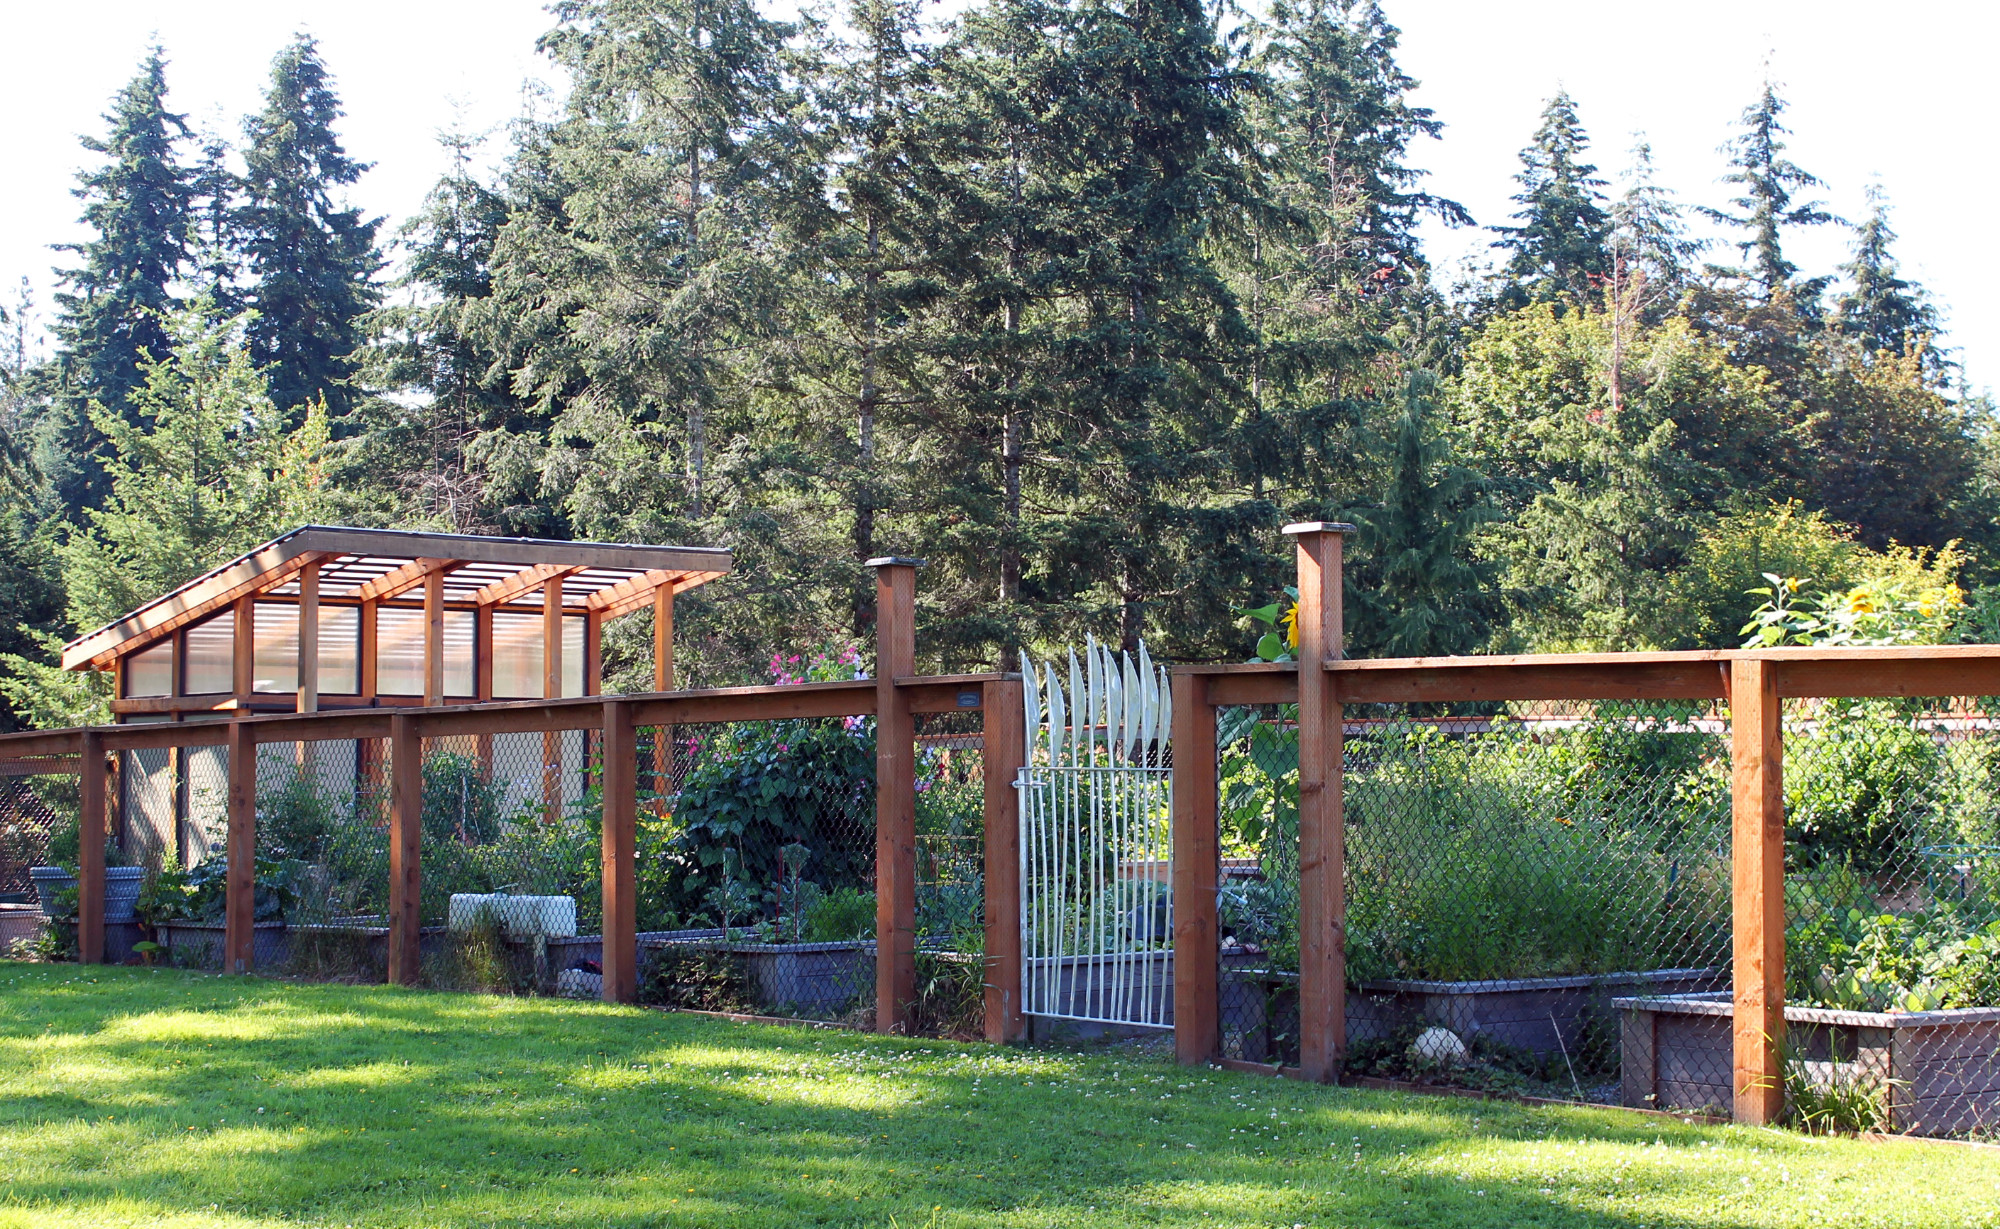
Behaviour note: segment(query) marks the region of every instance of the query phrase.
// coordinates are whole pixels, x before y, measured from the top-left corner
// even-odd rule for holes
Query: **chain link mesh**
[[[914,1030],[921,1034],[971,1039],[982,1035],[984,1022],[985,901],[983,723],[976,711],[915,715],[916,883],[916,1004]]]
[[[1218,1008],[1222,1052],[1225,1058],[1293,1066],[1299,1061],[1299,980],[1298,730],[1294,705],[1217,708],[1219,878],[1216,929],[1219,941]]]
[[[863,1022],[872,1006],[875,981],[875,788],[873,720],[852,717],[656,727],[640,730],[640,818],[637,861],[638,926],[642,949],[641,1000],[666,1006]]]
[[[1787,701],[1783,720],[1787,850],[1786,1037],[1782,1046],[1788,1103],[1795,1120],[1810,1127],[1987,1136],[2000,1130],[2000,730],[1990,698],[1822,699]]]

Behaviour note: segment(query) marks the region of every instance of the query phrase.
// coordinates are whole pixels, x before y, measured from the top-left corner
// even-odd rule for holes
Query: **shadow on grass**
[[[375,1225],[767,1225],[1076,1224],[1582,1226],[1764,1224],[1718,1166],[1718,1132],[1655,1120],[1322,1088],[1170,1065],[1117,1053],[1055,1053],[884,1039],[569,1003],[144,972],[0,966],[0,1131],[8,1201],[76,1212],[80,1224],[210,1214],[237,1224],[309,1217]],[[1607,1149],[1645,1184],[1636,1202],[1605,1172],[1535,1185],[1502,1174],[1515,1150]],[[1807,1165],[1820,1144],[1758,1135],[1753,1145]],[[1531,1177],[1575,1164],[1516,1165]]]

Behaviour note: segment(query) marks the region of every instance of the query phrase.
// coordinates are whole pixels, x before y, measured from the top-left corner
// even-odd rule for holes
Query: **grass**
[[[581,1003],[278,982],[173,971],[0,963],[0,1226],[901,1226],[1607,1226],[2000,1226],[2000,1160],[1989,1150],[1820,1138],[1624,1115],[1330,1088],[1172,1065],[1134,1051],[1023,1051],[753,1025]]]

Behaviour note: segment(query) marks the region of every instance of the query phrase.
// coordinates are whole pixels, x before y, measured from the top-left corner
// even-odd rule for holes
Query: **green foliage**
[[[1431,726],[1392,725],[1348,743],[1355,764],[1347,779],[1350,975],[1358,981],[1382,977],[1465,979],[1591,974],[1719,964],[1726,959],[1729,909],[1726,787],[1712,735],[1631,727],[1615,710],[1568,732],[1532,731],[1498,718],[1491,732],[1461,741]]]
[[[826,942],[873,938],[876,921],[876,900],[874,894],[849,887],[838,887],[821,895],[813,903],[807,916],[803,938],[807,942]]]
[[[254,313],[248,327],[251,358],[269,382],[271,399],[286,423],[296,424],[315,410],[343,426],[354,407],[354,356],[365,342],[361,319],[378,298],[371,279],[380,265],[374,237],[381,220],[364,221],[360,210],[335,203],[334,192],[357,181],[367,166],[348,157],[332,127],[343,113],[315,39],[301,33],[274,58],[263,111],[247,120],[242,203],[232,219],[250,282],[248,298]]]
[[[223,922],[226,917],[228,859],[215,856],[186,871],[167,865],[143,883],[137,913],[149,927],[173,921]],[[307,865],[296,858],[257,858],[254,863],[253,918],[256,922],[283,921],[295,913],[307,891]]]
[[[1952,1008],[2000,1006],[2000,919],[1995,910],[1945,901],[1921,911],[1894,912],[1881,909],[1860,878],[1844,868],[1830,867],[1788,881],[1787,904],[1790,917],[1786,938],[1786,1001],[1856,1011],[1925,1011]]]
[[[700,1011],[753,1012],[757,1010],[742,954],[702,947],[675,944],[649,949],[639,987],[639,1001],[651,1005]]]
[[[1612,226],[1596,167],[1582,160],[1589,144],[1571,96],[1562,90],[1545,105],[1532,145],[1521,151],[1522,168],[1515,177],[1523,190],[1512,199],[1523,208],[1514,215],[1521,225],[1495,228],[1502,237],[1495,246],[1511,250],[1507,272],[1527,296],[1547,298],[1564,295],[1580,301],[1592,296],[1597,282],[1609,272],[1608,242]]]
[[[870,731],[832,723],[787,721],[736,724],[700,736],[695,761],[673,802],[671,829],[644,858],[649,900],[683,918],[726,908],[732,916],[775,911],[777,886],[785,880],[784,847],[801,845],[807,852],[796,876],[825,890],[869,887],[873,855],[874,753]]]
[[[1787,731],[1784,779],[1788,856],[1799,867],[1844,864],[1867,876],[1920,873],[1922,847],[1978,839],[1991,831],[1992,783],[1985,763],[1951,754],[1897,702],[1884,700],[1826,700],[1812,725]]]

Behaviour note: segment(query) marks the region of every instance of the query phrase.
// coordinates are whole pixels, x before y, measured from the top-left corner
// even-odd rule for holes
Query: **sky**
[[[2000,367],[2000,231],[1983,223],[2000,195],[1989,132],[2000,115],[2000,77],[1989,63],[2000,34],[2000,6],[1917,0],[1886,6],[1841,0],[1682,0],[1670,5],[1603,4],[1602,0],[1382,0],[1390,19],[1403,28],[1401,62],[1422,84],[1415,98],[1447,124],[1442,140],[1419,142],[1412,159],[1431,172],[1429,190],[1462,202],[1482,225],[1507,222],[1519,157],[1547,97],[1564,88],[1575,98],[1598,164],[1614,181],[1638,132],[1652,143],[1659,179],[1690,204],[1726,204],[1722,145],[1768,72],[1790,102],[1791,158],[1828,184],[1821,196],[1843,218],[1860,221],[1871,182],[1887,192],[1904,273],[1933,292],[1972,389],[1990,388]],[[272,55],[298,30],[317,36],[349,115],[341,130],[350,154],[375,165],[352,191],[353,201],[394,226],[414,212],[447,161],[436,140],[442,129],[493,133],[492,156],[534,90],[561,90],[560,78],[533,49],[550,18],[534,0],[320,0],[91,0],[86,4],[10,6],[0,68],[0,161],[8,173],[0,206],[0,300],[9,303],[23,275],[45,315],[61,254],[48,245],[80,239],[73,177],[91,161],[78,136],[103,132],[102,112],[156,38],[169,55],[170,104],[198,127],[238,138],[243,116],[257,109]],[[1827,273],[1848,257],[1851,234],[1834,225],[1792,235],[1787,254],[1809,274]],[[1446,277],[1490,258],[1488,232],[1429,229],[1429,252]]]

